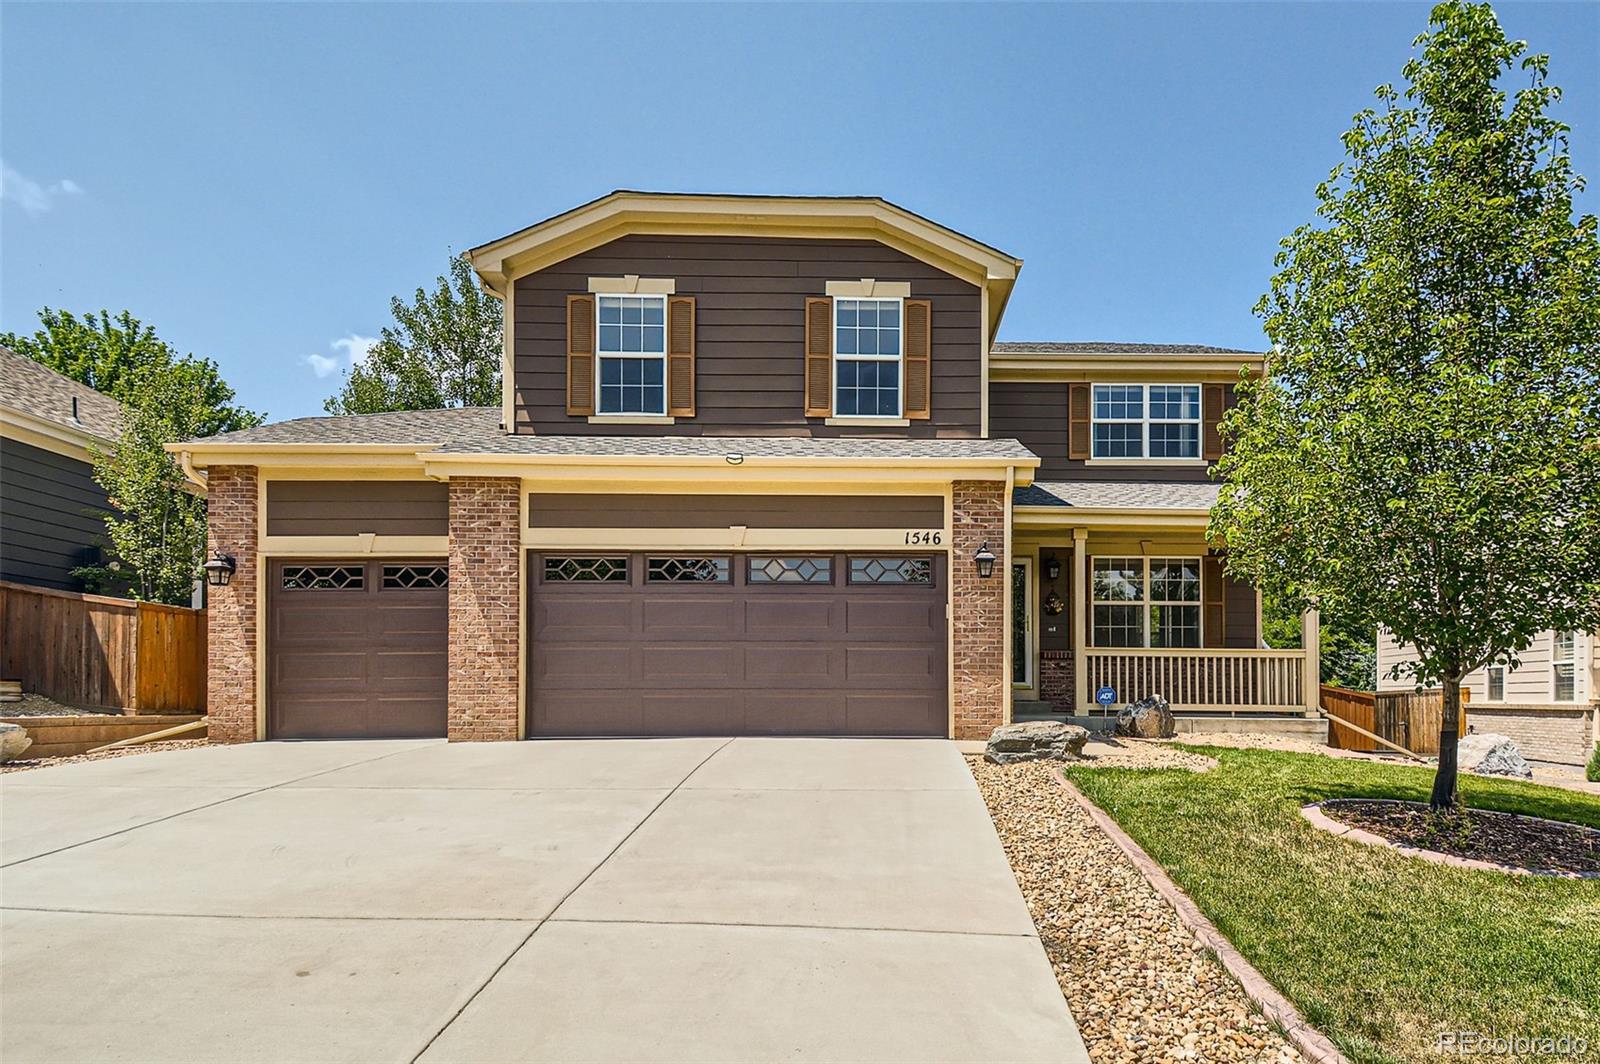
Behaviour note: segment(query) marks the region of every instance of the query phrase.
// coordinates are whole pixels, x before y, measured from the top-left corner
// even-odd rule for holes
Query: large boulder
[[[1002,726],[994,730],[987,744],[984,758],[991,763],[1002,765],[1035,760],[1079,760],[1088,737],[1087,730],[1079,726],[1050,721],[1032,721]]]
[[[1495,733],[1472,733],[1459,739],[1457,752],[1459,770],[1487,776],[1506,776],[1531,779],[1533,775],[1531,768],[1521,754],[1514,742],[1507,736]]]
[[[0,763],[5,763],[20,757],[33,744],[24,728],[18,725],[7,723],[0,723]]]
[[[1176,735],[1175,719],[1168,703],[1163,697],[1156,695],[1132,703],[1123,708],[1116,717],[1115,735],[1138,738],[1170,738]]]

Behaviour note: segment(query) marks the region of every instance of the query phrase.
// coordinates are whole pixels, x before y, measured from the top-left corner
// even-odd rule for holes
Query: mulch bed
[[[1600,874],[1600,830],[1576,824],[1476,809],[1466,809],[1450,814],[1435,814],[1426,804],[1383,800],[1337,799],[1321,803],[1321,809],[1329,818],[1379,836],[1390,843],[1539,872]]]

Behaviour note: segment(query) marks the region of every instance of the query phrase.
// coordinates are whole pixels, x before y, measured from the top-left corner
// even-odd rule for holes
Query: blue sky
[[[1312,215],[1314,186],[1339,158],[1338,137],[1378,83],[1397,79],[1428,4],[1137,4],[937,6],[90,5],[0,5],[0,329],[32,331],[38,307],[131,309],[181,349],[216,359],[244,402],[277,418],[319,413],[352,349],[386,323],[389,296],[431,281],[454,250],[491,239],[619,187],[685,191],[882,195],[1027,260],[1001,338],[1264,344],[1252,305],[1266,285],[1277,240]],[[1600,182],[1600,4],[1501,4],[1506,30],[1551,54],[1578,169]]]

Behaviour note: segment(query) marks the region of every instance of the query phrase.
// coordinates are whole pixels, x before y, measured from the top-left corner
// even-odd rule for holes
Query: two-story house
[[[877,198],[722,196],[617,192],[470,251],[485,288],[504,303],[504,397],[500,407],[298,419],[176,445],[186,466],[209,484],[211,545],[229,582],[211,590],[210,735],[221,742],[284,737],[443,735],[459,740],[592,735],[872,735],[980,738],[1024,707],[1088,713],[1102,687],[1118,702],[1162,692],[1183,711],[1301,713],[1316,702],[1315,654],[1261,648],[1258,595],[1226,578],[1204,532],[1219,419],[1240,371],[1260,367],[1260,355],[1212,348],[994,343],[1022,264],[1018,258]]]

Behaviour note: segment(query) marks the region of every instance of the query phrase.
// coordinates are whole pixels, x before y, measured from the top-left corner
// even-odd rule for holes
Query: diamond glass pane
[[[829,584],[832,578],[831,559],[826,557],[814,558],[792,557],[749,558],[748,579],[750,583],[790,583]]]
[[[932,561],[925,558],[882,557],[854,557],[850,559],[849,583],[854,584],[927,584],[932,582]]]
[[[548,582],[628,582],[628,562],[627,557],[601,558],[545,557],[544,562],[544,580]]]
[[[382,576],[382,588],[387,589],[429,589],[444,588],[448,586],[448,567],[443,565],[384,565]]]
[[[288,566],[283,571],[283,590],[362,590],[364,586],[364,568],[360,566]]]
[[[726,558],[649,558],[647,564],[647,583],[728,583],[730,579],[730,560]]]

